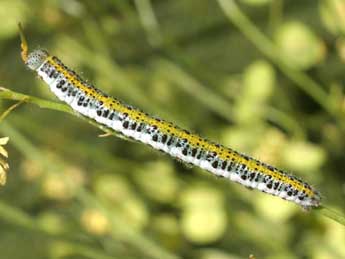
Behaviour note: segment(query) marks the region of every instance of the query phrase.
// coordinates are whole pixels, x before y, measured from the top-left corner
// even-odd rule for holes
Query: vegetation
[[[253,255],[258,258],[345,258],[345,218],[342,213],[345,208],[345,179],[343,171],[345,167],[345,109],[343,64],[345,60],[345,13],[345,1],[222,0],[214,1],[180,0],[86,1],[42,1],[0,0],[0,50],[2,59],[0,71],[0,183],[5,185],[0,188],[0,258],[183,258],[222,259],[247,258]],[[30,47],[43,47],[105,91],[150,113],[169,120],[209,138],[292,172],[311,183],[323,194],[324,206],[307,213],[295,205],[213,176],[197,168],[189,168],[143,145],[112,136],[113,132],[76,114],[67,106],[56,101],[45,84],[21,63],[19,37],[17,24],[20,20],[24,26]]]

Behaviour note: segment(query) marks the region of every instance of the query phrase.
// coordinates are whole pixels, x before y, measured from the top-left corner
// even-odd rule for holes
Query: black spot
[[[129,122],[128,121],[124,121],[123,124],[123,126],[126,130],[128,128],[129,124]]]
[[[214,156],[212,154],[208,153],[206,156],[206,160],[211,161],[213,160]]]
[[[279,185],[279,182],[275,182],[274,184],[274,188],[276,191]]]
[[[158,134],[157,136],[156,134],[152,136],[152,140],[156,142],[158,141]]]
[[[247,178],[247,177],[244,173],[242,176],[241,174],[241,179],[246,180]]]
[[[143,123],[140,123],[136,130],[138,131],[136,132],[141,132],[141,130],[142,130],[144,126]]]
[[[216,159],[212,164],[213,169],[214,168],[217,168],[218,166],[218,162]]]
[[[168,147],[169,146],[173,143],[174,138],[172,137],[171,136],[167,143]]]
[[[137,123],[135,122],[131,125],[131,129],[134,130],[136,129]]]
[[[197,148],[193,148],[191,152],[192,157],[195,157],[197,153],[198,149]]]
[[[288,194],[286,195],[291,196],[292,195],[292,191],[290,191],[286,193]]]
[[[116,113],[112,112],[109,117],[110,120],[113,120],[115,114]]]
[[[269,165],[267,165],[267,168],[272,171],[275,171],[275,168],[273,166]]]
[[[190,135],[190,132],[186,130],[182,130],[188,135]]]
[[[98,116],[101,116],[102,112],[102,110],[97,110],[96,112]]]
[[[186,156],[187,156],[188,152],[188,148],[184,148],[182,151],[182,154]]]
[[[56,86],[58,89],[62,87],[65,83],[65,80],[61,79],[63,80],[60,80]]]
[[[55,71],[56,70],[52,69],[49,74],[48,76],[51,78],[55,72]]]
[[[253,180],[256,174],[255,173],[251,173],[249,177],[250,180]]]
[[[105,110],[103,114],[103,118],[104,116],[106,118],[109,114],[109,110]]]
[[[299,196],[298,199],[302,201],[303,201],[305,197],[303,196]]]
[[[222,167],[221,165],[222,170],[225,170],[227,165],[227,161],[224,160],[222,163]]]
[[[165,134],[163,134],[161,140],[164,145],[167,140],[168,136]]]
[[[63,87],[61,90],[63,91],[61,92],[66,92],[67,91],[67,87]]]
[[[272,187],[272,182],[270,182],[267,184],[267,188],[271,189]]]

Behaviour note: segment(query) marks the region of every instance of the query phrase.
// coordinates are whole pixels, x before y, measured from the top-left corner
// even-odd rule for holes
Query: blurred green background
[[[31,48],[44,47],[104,91],[152,114],[171,121],[218,142],[290,171],[311,183],[323,193],[324,201],[340,210],[345,209],[345,115],[344,83],[345,41],[345,1],[253,0],[232,1],[180,0],[104,0],[100,1],[86,0],[0,0],[0,86],[22,93],[50,100],[56,100],[45,84],[24,66],[21,61],[17,22],[22,21]],[[0,259],[32,258],[177,258],[225,259],[248,258],[251,253],[257,258],[311,258],[322,259],[345,258],[345,227],[315,213],[305,213],[298,206],[213,176],[197,168],[189,168],[143,145],[112,137],[99,138],[101,131],[75,116],[24,103],[0,123],[0,137],[9,137],[8,149],[10,169],[7,183],[0,191]],[[0,100],[1,113],[15,102]]]

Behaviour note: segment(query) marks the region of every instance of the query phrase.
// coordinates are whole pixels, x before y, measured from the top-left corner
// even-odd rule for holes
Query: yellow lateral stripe
[[[99,94],[94,88],[87,85],[78,79],[76,73],[71,73],[61,65],[55,61],[53,56],[49,56],[46,60],[55,67],[57,71],[63,74],[65,78],[69,81],[76,87],[83,91],[88,96],[102,101],[105,107],[115,110],[121,113],[128,113],[128,116],[133,120],[155,126],[163,133],[169,135],[173,135],[179,138],[188,140],[189,144],[195,148],[201,148],[208,151],[216,152],[218,157],[223,160],[234,160],[235,163],[246,165],[247,168],[252,171],[258,171],[275,179],[291,185],[300,191],[305,191],[307,194],[312,196],[314,193],[311,189],[307,188],[301,183],[279,172],[276,172],[263,165],[257,163],[255,160],[251,159],[247,160],[240,154],[230,149],[215,144],[195,134],[191,134],[167,121],[156,119],[134,108],[127,107],[117,100],[111,97],[107,97]]]

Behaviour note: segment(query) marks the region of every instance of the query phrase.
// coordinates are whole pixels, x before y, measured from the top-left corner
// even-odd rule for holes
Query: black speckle
[[[167,144],[169,147],[172,143],[174,139],[175,138],[171,137],[170,138],[167,143]]]
[[[98,116],[101,116],[102,112],[102,110],[97,110],[96,112]]]
[[[184,148],[182,151],[182,154],[186,156],[188,155],[188,148]]]
[[[165,133],[164,135],[163,133],[162,138],[161,140],[164,145],[167,140],[168,137]]]
[[[275,182],[274,184],[274,188],[276,191],[279,185],[279,182]]]
[[[123,124],[123,126],[126,130],[128,128],[129,124],[129,122],[128,121],[124,121]]]
[[[53,68],[52,71],[48,74],[50,75],[48,75],[51,79],[53,75],[54,75],[55,71]]]
[[[103,118],[104,116],[106,118],[109,114],[109,110],[105,110],[103,114]]]
[[[267,168],[272,171],[275,171],[275,168],[273,166],[269,165],[267,165]]]
[[[271,189],[272,187],[272,182],[270,182],[267,184],[267,188]]]
[[[156,134],[152,136],[152,140],[156,142],[158,141],[158,134],[157,136]]]
[[[193,148],[191,152],[192,157],[195,157],[197,153],[198,149],[197,148]]]
[[[202,153],[204,152],[200,151],[196,158],[199,159],[201,159]]]
[[[214,168],[217,168],[218,166],[218,162],[216,159],[212,164],[213,169]]]
[[[186,130],[183,131],[188,135],[190,135],[190,132]]]
[[[114,114],[116,113],[112,112],[109,117],[110,120],[113,120],[114,116],[116,115]]]
[[[135,122],[131,125],[131,129],[134,130],[136,129],[137,123]]]
[[[141,132],[141,130],[142,130],[144,126],[143,123],[140,123],[136,130],[138,131],[136,132]]]
[[[222,170],[225,170],[227,165],[227,161],[224,160],[222,163],[222,168],[221,166]]]
[[[248,179],[247,178],[247,177],[244,173],[242,176],[241,174],[241,179],[244,180]]]

